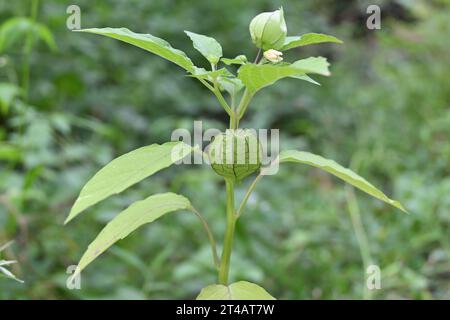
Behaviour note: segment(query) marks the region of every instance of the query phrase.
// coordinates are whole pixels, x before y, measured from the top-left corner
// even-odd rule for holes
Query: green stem
[[[230,122],[229,127],[230,129],[235,130],[238,128],[238,120],[235,113],[231,114],[230,118]]]
[[[242,97],[239,105],[237,109],[237,120],[239,123],[239,120],[243,117],[248,106],[250,102],[253,97],[253,94],[247,89],[246,89]]]
[[[218,277],[219,283],[224,285],[228,285],[228,279],[230,264],[233,240],[236,221],[235,211],[234,204],[234,184],[233,180],[229,179],[225,179],[226,186],[227,204],[226,214],[227,222],[223,248],[220,267]]]
[[[227,206],[226,211],[226,219],[227,221],[222,253],[218,277],[219,283],[224,285],[228,285],[228,279],[234,233],[237,217],[234,200],[234,181],[230,179],[225,179],[226,187]],[[230,117],[230,129],[236,130],[239,125],[239,121],[245,113],[245,111],[253,96],[247,89],[245,91],[236,110],[234,108],[234,100],[232,104],[233,108],[229,107],[219,90],[216,83],[214,83],[214,92],[220,103],[227,106],[228,108],[223,107],[227,110]]]
[[[211,247],[214,264],[216,269],[220,269],[220,265],[218,256],[216,248],[216,242],[214,237],[205,218],[193,207],[191,205],[191,210],[201,221],[207,234]]]
[[[230,96],[231,104],[231,108],[233,111],[234,113],[236,108],[235,101],[235,94],[231,94]]]
[[[221,105],[225,110],[229,116],[233,116],[231,115],[234,113],[233,111],[226,101],[219,89],[216,82],[214,82],[214,88],[213,92],[216,97]]]
[[[254,180],[250,186],[249,187],[238,209],[236,214],[236,218],[239,218],[242,214],[244,209],[251,194],[259,181],[263,176],[262,174],[259,174]]]
[[[260,62],[261,58],[262,49],[260,48],[258,51],[257,55],[253,63],[256,64],[258,64]]]
[[[230,117],[232,116],[233,112],[232,108],[229,106],[225,99],[220,91],[220,89],[218,88],[216,83],[214,83],[214,86],[210,85],[206,80],[199,78],[197,79],[214,94],[221,105],[225,110]]]

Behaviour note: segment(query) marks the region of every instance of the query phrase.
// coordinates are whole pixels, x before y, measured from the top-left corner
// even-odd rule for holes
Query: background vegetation
[[[315,152],[349,166],[397,200],[401,200],[412,214],[407,215],[348,187],[325,173],[294,165],[281,168],[279,175],[262,179],[238,227],[232,260],[231,280],[250,280],[266,288],[273,296],[284,299],[379,298],[450,299],[450,91],[449,80],[450,60],[450,2],[446,0],[348,1],[314,0],[294,1],[96,1],[80,0],[82,27],[125,26],[137,32],[148,32],[166,39],[175,47],[184,50],[199,65],[203,61],[182,31],[188,30],[213,36],[221,42],[227,58],[243,53],[252,58],[256,53],[247,30],[251,18],[260,12],[284,6],[290,35],[319,31],[343,38],[345,45],[318,45],[288,53],[293,56],[325,55],[332,61],[332,77],[320,80],[322,87],[287,79],[256,96],[243,127],[280,128],[282,146]],[[74,1],[0,1],[0,245],[15,239],[15,243],[0,253],[0,259],[19,261],[8,268],[26,283],[0,278],[0,299],[107,298],[194,298],[200,288],[215,282],[208,244],[196,217],[181,213],[170,215],[120,242],[82,273],[82,290],[66,289],[66,267],[75,263],[103,225],[129,203],[154,193],[169,190],[187,195],[211,223],[220,240],[224,229],[225,202],[221,178],[206,167],[170,168],[122,194],[96,206],[68,226],[61,225],[81,187],[93,173],[115,157],[143,145],[169,140],[173,128],[192,128],[193,120],[204,120],[208,127],[224,128],[225,114],[206,90],[193,79],[186,78],[181,69],[139,49],[93,35],[73,33],[66,28],[66,8]],[[382,289],[371,293],[365,291],[365,267],[372,262],[382,269]],[[382,7],[382,30],[368,30],[365,26],[367,5],[377,3]],[[243,197],[247,182],[239,187],[239,195]]]

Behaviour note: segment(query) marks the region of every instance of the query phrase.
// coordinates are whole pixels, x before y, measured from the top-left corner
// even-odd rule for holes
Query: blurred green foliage
[[[137,1],[80,1],[82,27],[125,26],[137,32],[148,32],[168,40],[174,47],[182,49],[201,67],[203,62],[182,30],[211,35],[221,42],[226,57],[257,54],[248,34],[248,23],[257,13],[284,5],[290,35],[312,32],[332,33],[345,41],[344,45],[318,45],[289,52],[285,58],[324,55],[332,61],[332,77],[321,80],[322,87],[287,79],[255,97],[243,127],[280,128],[282,146],[315,152],[349,166],[405,205],[412,214],[406,215],[342,184],[325,173],[294,165],[281,168],[277,176],[263,178],[249,202],[249,207],[238,225],[232,260],[231,281],[248,280],[259,284],[279,299],[365,298],[365,264],[374,263],[382,269],[382,289],[372,292],[372,298],[450,299],[450,87],[447,80],[450,67],[450,4],[449,0],[345,1]],[[169,140],[173,128],[192,128],[192,120],[203,120],[208,127],[224,128],[226,115],[207,91],[193,79],[185,77],[182,70],[146,52],[114,41],[68,31],[66,9],[73,1],[41,1],[36,8],[36,21],[32,17],[32,0],[0,2],[0,26],[16,21],[16,28],[1,28],[0,36],[10,39],[0,49],[0,244],[14,239],[16,243],[2,252],[2,259],[19,261],[10,268],[25,284],[0,278],[0,299],[105,298],[193,298],[203,286],[216,282],[207,240],[196,217],[181,213],[170,215],[119,243],[89,267],[82,275],[82,290],[66,289],[66,268],[78,261],[84,249],[108,220],[133,201],[164,190],[185,193],[210,222],[219,240],[224,231],[225,203],[221,179],[206,167],[171,168],[118,196],[96,206],[65,228],[62,223],[81,187],[93,173],[116,156],[143,145]],[[382,30],[368,30],[365,25],[366,7],[374,2],[382,7]],[[243,197],[248,181],[238,188],[238,196]],[[364,230],[357,228],[360,217]]]

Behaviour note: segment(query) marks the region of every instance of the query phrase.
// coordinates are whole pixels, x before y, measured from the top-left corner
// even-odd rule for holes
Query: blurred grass
[[[362,175],[393,197],[402,201],[411,213],[407,216],[357,191],[353,191],[325,173],[293,165],[282,167],[278,175],[263,178],[238,225],[232,260],[231,279],[255,281],[279,299],[298,299],[364,298],[365,271],[349,210],[352,206],[359,210],[371,261],[382,268],[382,289],[372,292],[373,298],[448,299],[450,286],[450,214],[450,88],[448,84],[450,49],[447,39],[450,32],[450,3],[446,1],[379,1],[382,11],[382,30],[372,31],[365,28],[367,1],[256,1],[249,3],[241,1],[82,1],[77,1],[82,11],[82,27],[123,26],[138,32],[148,32],[166,39],[175,47],[183,50],[200,66],[202,60],[182,31],[188,30],[213,36],[220,41],[228,58],[243,53],[250,57],[256,54],[247,31],[249,20],[262,10],[272,10],[283,3],[290,34],[321,32],[332,34],[344,40],[344,45],[318,45],[288,53],[286,60],[318,54],[328,56],[332,63],[332,77],[320,80],[321,88],[287,79],[257,95],[242,126],[261,128],[280,128],[282,147],[309,150],[353,167]],[[124,193],[94,207],[66,228],[62,223],[81,187],[91,175],[112,158],[142,145],[169,140],[173,129],[183,127],[192,128],[192,120],[203,120],[210,127],[224,127],[225,115],[212,96],[175,66],[135,48],[110,40],[69,32],[65,26],[67,1],[41,1],[37,19],[52,31],[58,50],[52,51],[43,43],[36,43],[30,56],[31,72],[29,97],[15,99],[7,113],[0,113],[0,244],[13,239],[17,241],[0,256],[20,262],[11,269],[26,284],[0,279],[0,299],[103,298],[194,298],[201,287],[216,282],[208,245],[196,217],[180,213],[168,216],[121,242],[95,262],[82,275],[82,290],[66,290],[66,267],[76,263],[87,245],[110,218],[131,202],[156,192],[173,191],[185,194],[206,217],[220,240],[224,230],[224,187],[218,176],[206,168],[170,168]],[[19,42],[0,54],[0,82],[21,86],[23,43]],[[0,2],[0,24],[9,18],[30,15],[30,1]],[[239,186],[238,197],[243,197],[247,181]]]

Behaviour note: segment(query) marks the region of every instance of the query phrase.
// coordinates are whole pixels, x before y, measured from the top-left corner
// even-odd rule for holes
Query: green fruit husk
[[[261,165],[261,146],[256,136],[250,131],[250,130],[239,129],[235,130],[229,130],[214,137],[214,141],[210,144],[208,152],[211,166],[216,173],[226,178],[232,179],[235,181],[239,181],[260,169]]]

